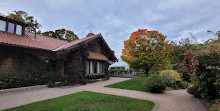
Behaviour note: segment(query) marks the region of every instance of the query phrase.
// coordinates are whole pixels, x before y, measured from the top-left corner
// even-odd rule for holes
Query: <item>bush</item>
[[[118,70],[118,73],[121,74],[126,74],[126,70],[122,68]]]
[[[188,93],[194,95],[196,97],[200,97],[198,98],[202,97],[200,95],[201,92],[198,91],[198,87],[197,86],[193,86],[187,89],[187,91]]]
[[[51,81],[48,82],[48,87],[51,88],[55,87],[55,82]]]
[[[164,75],[168,74],[172,76],[174,76],[176,81],[181,81],[181,77],[179,73],[177,71],[171,70],[164,70],[160,72],[159,75],[161,78],[163,74]]]
[[[133,71],[131,69],[127,69],[127,72],[128,74],[132,74]]]
[[[151,75],[146,79],[145,84],[147,91],[155,93],[159,93],[163,92],[166,88],[166,85],[165,84],[160,77],[157,76],[159,75],[153,74]]]
[[[219,84],[220,64],[220,53],[218,53],[212,52],[212,53],[200,56],[198,56],[198,61],[197,70],[194,76],[195,80],[195,82],[194,84],[197,92],[195,93],[189,93],[195,95],[193,96],[198,96],[198,95],[202,98],[212,100],[218,98],[219,98],[220,94],[219,95],[220,89]],[[198,93],[200,94],[197,94]]]
[[[191,74],[189,70],[185,67],[181,68],[176,70],[177,72],[182,74],[182,77],[184,81],[191,82],[190,77],[191,79]]]
[[[177,83],[177,86],[182,89],[185,89],[189,87],[189,83],[184,81],[181,81]]]
[[[210,111],[220,111],[220,100],[217,100],[215,104],[212,105]]]
[[[161,76],[161,77],[163,81],[166,85],[168,87],[174,87],[174,85],[176,82],[176,78],[175,77],[170,75],[171,74],[165,74]]]

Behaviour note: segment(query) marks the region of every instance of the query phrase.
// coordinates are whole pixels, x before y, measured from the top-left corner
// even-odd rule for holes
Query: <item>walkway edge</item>
[[[45,88],[48,86],[46,85],[38,85],[36,86],[21,87],[17,88],[4,89],[0,90],[0,94],[4,93],[13,92],[21,91],[25,90],[36,89],[41,88]]]
[[[155,101],[151,101],[155,103],[155,105],[151,111],[157,111],[159,107],[159,103]],[[150,101],[150,100],[149,99],[149,101]]]

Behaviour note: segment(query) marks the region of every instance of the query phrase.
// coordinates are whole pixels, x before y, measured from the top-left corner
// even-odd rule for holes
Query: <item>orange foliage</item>
[[[138,29],[137,31],[133,32],[128,40],[124,41],[124,49],[122,49],[122,59],[134,67],[142,68],[143,69],[152,68],[156,70],[160,70],[162,67],[166,65],[165,63],[167,59],[167,55],[170,51],[172,49],[172,45],[168,43],[170,42],[169,41],[165,41],[166,38],[167,37],[157,31],[149,31],[146,29]]]

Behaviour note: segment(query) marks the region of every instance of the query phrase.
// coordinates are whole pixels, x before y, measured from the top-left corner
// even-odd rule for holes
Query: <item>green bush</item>
[[[133,71],[130,69],[128,69],[126,70],[128,74],[132,74]]]
[[[219,81],[220,67],[220,53],[218,53],[212,52],[212,53],[200,56],[198,56],[198,61],[197,70],[194,76],[195,80],[194,80],[195,82],[194,83],[196,92],[192,93],[190,93],[194,95],[197,96],[199,95],[201,98],[208,99],[212,100],[213,99],[219,98],[220,96],[219,91],[220,93]]]
[[[166,85],[165,84],[159,76],[155,74],[150,75],[147,79],[146,78],[145,84],[147,91],[155,93],[159,93],[163,92],[166,88]]]
[[[113,69],[109,69],[109,74],[114,74],[114,73]]]
[[[189,87],[187,90],[188,93],[194,95],[196,97],[200,98],[201,97],[200,94],[202,92],[198,91],[198,87],[196,86],[191,86],[193,87]]]
[[[177,83],[177,86],[182,89],[185,89],[189,87],[189,83],[184,81],[181,81]]]
[[[53,81],[49,81],[48,83],[48,87],[51,88],[55,87],[55,82]]]
[[[118,73],[121,74],[126,74],[126,70],[122,68],[118,70]]]
[[[176,82],[176,81],[175,77],[170,75],[171,74],[165,74],[161,76],[161,77],[163,81],[166,85],[168,87],[174,87],[174,86]]]

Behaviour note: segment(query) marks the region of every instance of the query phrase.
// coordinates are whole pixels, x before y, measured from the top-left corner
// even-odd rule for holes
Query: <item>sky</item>
[[[220,30],[220,0],[0,0],[0,13],[7,15],[13,11],[23,10],[27,12],[31,15],[35,17],[42,26],[41,29],[43,31],[54,30],[62,28],[66,29],[71,30],[81,38],[85,37],[91,30],[94,34],[101,33],[111,49],[115,51],[115,56],[119,59],[124,46],[123,41],[129,39],[131,33],[141,28],[141,29],[156,30],[163,34],[167,36],[167,40],[172,41],[178,41],[185,38],[190,37],[191,32],[197,40],[201,42],[210,38],[214,38],[214,36],[207,33],[207,29],[215,32]]]

